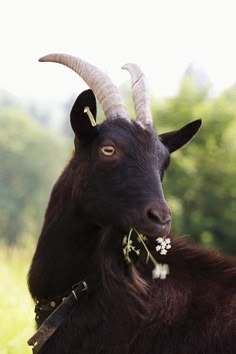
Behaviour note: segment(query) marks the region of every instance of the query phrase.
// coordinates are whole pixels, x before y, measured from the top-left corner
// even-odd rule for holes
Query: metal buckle
[[[82,290],[83,291],[87,290],[88,288],[87,283],[84,281],[82,281],[82,283],[84,287]]]
[[[88,289],[87,283],[85,281],[81,281],[77,283],[75,283],[72,287],[72,293],[74,297],[76,300],[77,302],[78,300],[77,294],[79,294],[79,293],[84,291]]]

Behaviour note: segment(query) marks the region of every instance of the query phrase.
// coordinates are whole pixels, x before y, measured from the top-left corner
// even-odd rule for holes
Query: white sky
[[[109,74],[116,84],[120,85],[129,79],[128,73],[119,67],[128,62],[136,62],[146,74],[152,90],[160,96],[168,96],[175,93],[183,73],[189,64],[206,72],[216,92],[228,87],[236,82],[236,0],[222,0],[144,0],[109,0],[68,0],[64,1],[56,0],[1,0],[0,5],[0,90],[4,89],[22,98],[33,98],[39,100],[65,100],[73,94],[78,93],[85,87],[81,79],[68,69],[58,64],[38,63],[37,59],[46,54],[54,52],[62,52],[78,56],[98,66]]]

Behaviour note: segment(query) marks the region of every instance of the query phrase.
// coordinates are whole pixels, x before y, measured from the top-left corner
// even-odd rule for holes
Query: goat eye
[[[115,152],[115,148],[112,146],[103,146],[101,149],[102,153],[106,156],[113,156]]]

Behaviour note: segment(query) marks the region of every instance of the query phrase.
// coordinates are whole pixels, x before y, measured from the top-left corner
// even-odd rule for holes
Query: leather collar
[[[87,290],[88,286],[85,281],[81,281],[73,285],[72,289],[68,295],[63,297],[57,297],[53,299],[48,300],[44,302],[37,302],[35,307],[36,317],[36,321],[38,315],[38,320],[42,311],[48,313],[48,315],[45,320],[38,329],[36,333],[27,341],[28,345],[32,346],[33,353],[37,354],[44,345],[54,333],[63,322],[66,317],[77,302],[82,292]]]

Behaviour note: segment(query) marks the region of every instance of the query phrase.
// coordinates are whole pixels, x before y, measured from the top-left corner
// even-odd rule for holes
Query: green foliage
[[[0,257],[1,261],[0,274],[1,283],[0,290],[0,334],[0,354],[23,354],[32,353],[32,351],[27,345],[27,340],[34,334],[34,318],[33,303],[28,292],[26,278],[29,266],[30,259],[33,252],[33,245],[28,246],[27,249],[17,248],[14,246],[8,247],[1,241],[0,248]]]
[[[5,236],[8,242],[12,243],[29,235],[38,235],[47,201],[50,191],[55,180],[63,166],[67,150],[67,146],[64,140],[53,135],[54,134],[42,127],[24,112],[7,108],[0,113],[0,164],[1,168],[0,179],[0,234]]]
[[[209,86],[198,87],[192,74],[188,72],[182,81],[178,95],[173,99],[166,100],[163,104],[155,107],[154,114],[157,125],[161,132],[178,128],[192,120],[203,117],[203,125],[199,133],[187,147],[173,155],[170,167],[165,178],[164,189],[173,213],[173,225],[176,233],[189,235],[206,246],[213,246],[236,255],[236,237],[235,233],[236,225],[236,120],[236,86],[224,92],[219,98],[209,99]]]

